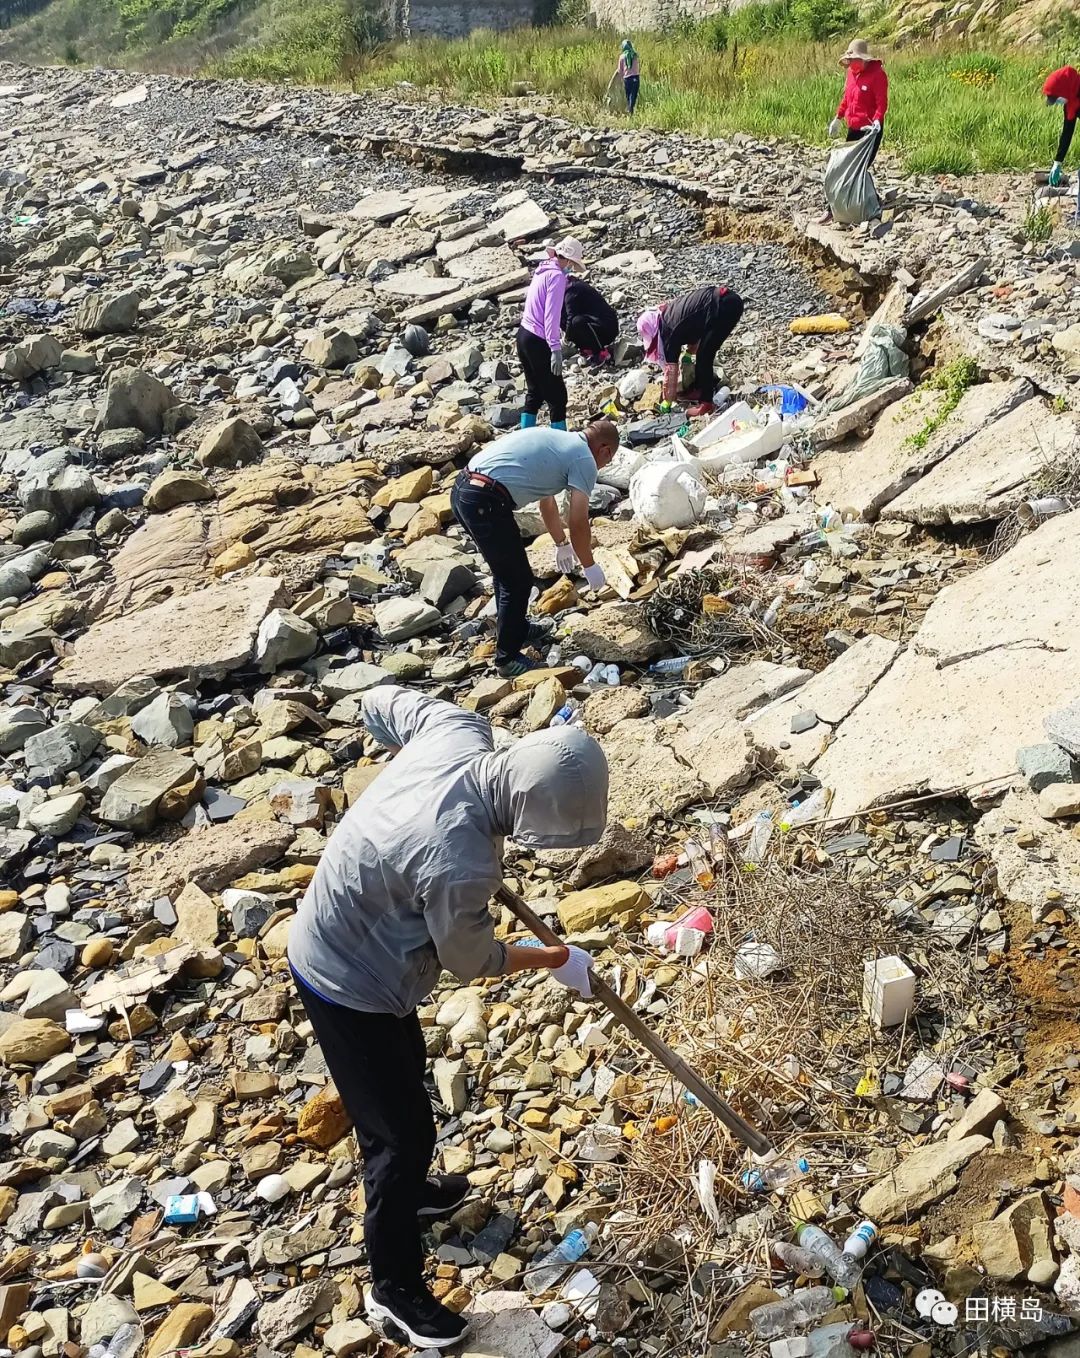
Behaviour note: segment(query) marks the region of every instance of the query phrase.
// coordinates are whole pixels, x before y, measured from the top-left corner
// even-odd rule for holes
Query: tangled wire
[[[730,564],[696,568],[679,574],[660,585],[643,606],[648,624],[658,637],[675,645],[682,654],[695,656],[769,649],[777,640],[762,620],[767,609],[766,590],[761,578]]]

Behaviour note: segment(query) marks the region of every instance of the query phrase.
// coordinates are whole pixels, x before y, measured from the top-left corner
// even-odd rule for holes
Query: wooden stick
[[[625,1028],[744,1145],[757,1155],[767,1155],[773,1148],[767,1138],[739,1115],[665,1042],[590,968],[589,976],[593,997],[600,1000],[619,1022]],[[495,893],[496,899],[503,905],[546,946],[564,946],[563,940],[516,894],[503,885]]]

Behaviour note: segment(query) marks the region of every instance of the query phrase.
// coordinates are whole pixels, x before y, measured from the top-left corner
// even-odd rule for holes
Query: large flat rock
[[[769,751],[775,764],[790,770],[808,767],[824,750],[835,726],[849,715],[893,662],[899,649],[898,643],[870,634],[851,646],[826,668],[800,687],[788,693],[749,719],[749,731],[759,749]],[[813,712],[819,720],[811,729],[801,732],[792,732],[792,719],[797,713]]]
[[[251,577],[191,592],[136,613],[93,624],[75,643],[73,653],[59,668],[53,681],[59,690],[107,694],[133,675],[165,676],[190,674],[206,677],[222,675],[250,661],[258,628],[270,609],[288,602],[281,579]]]
[[[622,720],[600,740],[609,763],[609,821],[622,820],[632,817],[645,821],[661,816],[670,816],[704,797],[706,793],[705,783],[676,756],[670,745],[662,738],[659,723],[645,718]]]
[[[458,279],[430,275],[420,270],[403,270],[382,281],[375,283],[374,290],[380,295],[418,301],[443,297],[455,292],[461,287]]]
[[[913,642],[838,729],[830,746],[814,765],[814,772],[834,793],[833,814],[844,815],[911,793],[1006,781],[1013,772],[1018,747],[1044,741],[1042,718],[1075,692],[1080,663],[1080,613],[1069,585],[1080,571],[1080,515],[1080,511],[1050,520],[995,562],[943,590],[931,607]]]
[[[457,258],[449,260],[445,266],[447,274],[450,278],[470,282],[490,279],[513,272],[518,266],[518,259],[514,252],[506,245],[491,247],[479,247]]]
[[[816,457],[813,465],[820,481],[814,497],[820,502],[854,510],[859,518],[871,522],[888,505],[936,465],[994,419],[1033,396],[1033,388],[1026,382],[988,383],[969,388],[951,414],[920,448],[911,442],[939,412],[945,399],[944,393],[924,386],[885,410],[869,439],[849,441]]]
[[[435,233],[407,226],[396,227],[375,227],[362,238],[352,249],[354,261],[363,261],[385,260],[394,265],[409,263],[433,252],[436,244]]]
[[[1026,497],[1029,483],[1036,474],[1059,464],[1076,447],[1076,421],[1072,415],[1054,414],[1046,400],[1024,400],[1017,408],[988,424],[885,507],[881,517],[925,524],[972,523],[1002,519]]]

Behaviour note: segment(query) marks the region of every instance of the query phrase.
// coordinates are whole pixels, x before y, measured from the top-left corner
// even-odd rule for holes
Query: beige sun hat
[[[870,61],[876,59],[865,39],[857,38],[851,41],[846,51],[840,59],[841,65],[852,60]]]
[[[568,261],[578,270],[584,267],[584,249],[582,243],[575,237],[567,236],[552,246],[547,247],[549,255],[558,256]]]

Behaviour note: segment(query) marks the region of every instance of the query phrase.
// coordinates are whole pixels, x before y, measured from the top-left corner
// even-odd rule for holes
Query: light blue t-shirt
[[[499,482],[507,489],[518,509],[547,496],[555,496],[568,489],[577,489],[589,496],[595,486],[598,468],[583,435],[539,426],[513,432],[493,441],[469,461],[469,470],[479,472]]]

